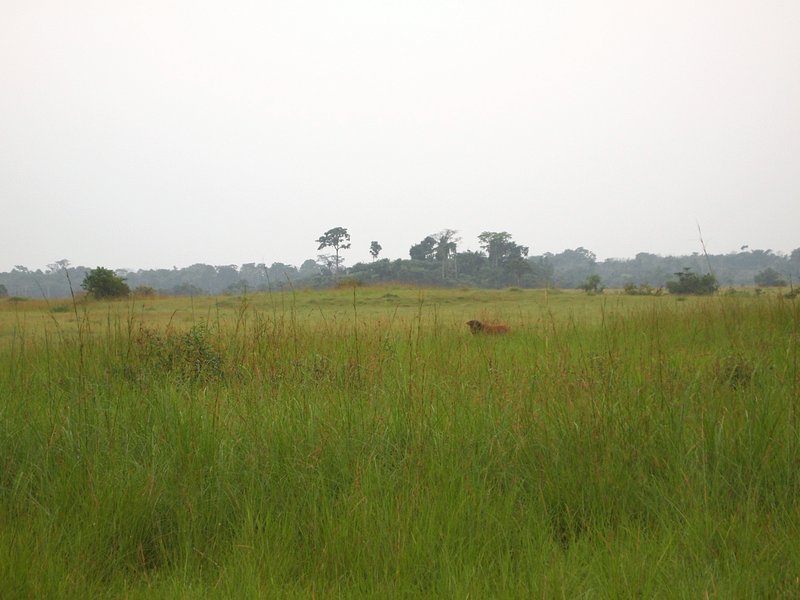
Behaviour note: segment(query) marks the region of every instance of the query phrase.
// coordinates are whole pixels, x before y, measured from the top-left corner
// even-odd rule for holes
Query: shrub
[[[149,286],[140,285],[133,289],[133,294],[138,297],[152,297],[156,295],[155,289]]]
[[[130,294],[130,290],[124,279],[116,275],[112,270],[100,267],[89,271],[81,285],[91,296],[97,299],[103,299],[127,297]]]
[[[641,284],[637,287],[634,283],[630,282],[625,284],[624,289],[624,293],[628,295],[635,295],[660,296],[663,291],[661,287],[657,288],[653,288],[648,284]]]
[[[705,295],[709,295],[715,293],[719,287],[716,277],[710,273],[701,276],[696,273],[692,272],[689,268],[685,268],[682,272],[674,273],[678,277],[678,281],[669,281],[666,285],[669,293],[674,294]]]
[[[137,373],[137,378],[144,380],[149,376],[161,373],[171,374],[182,380],[191,381],[206,381],[220,378],[222,374],[223,361],[221,353],[213,343],[208,329],[201,325],[195,325],[186,332],[169,330],[165,332],[144,328],[140,329],[134,339],[134,355],[137,359],[129,362],[126,369],[130,374]]]
[[[579,288],[590,294],[595,294],[602,293],[605,287],[600,285],[601,278],[598,274],[594,274],[589,276],[583,284],[579,286]]]
[[[754,282],[757,286],[764,287],[785,287],[787,283],[774,268],[768,268],[754,275]]]

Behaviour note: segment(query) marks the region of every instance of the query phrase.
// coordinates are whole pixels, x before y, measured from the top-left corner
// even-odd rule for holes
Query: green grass
[[[519,291],[435,290],[362,288],[326,292],[78,304],[66,312],[40,302],[0,304],[0,598],[82,597],[185,598],[230,597],[474,598],[793,597],[800,595],[800,450],[798,347],[800,304],[775,297],[674,298]],[[471,336],[464,322],[471,318],[506,322],[513,328],[508,336]]]

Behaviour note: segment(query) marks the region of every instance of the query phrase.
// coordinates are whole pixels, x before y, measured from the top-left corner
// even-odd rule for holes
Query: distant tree
[[[138,286],[132,290],[133,294],[138,297],[152,297],[156,295],[155,289],[150,286]]]
[[[266,265],[263,263],[245,263],[240,266],[239,272],[240,278],[248,284],[248,289],[268,289],[268,277],[266,271]]]
[[[69,261],[65,259],[47,264],[46,267],[45,273],[49,275],[49,274],[60,273],[64,271],[69,265]]]
[[[69,267],[70,261],[66,259],[62,259],[47,265],[46,275],[44,279],[44,290],[37,281],[37,286],[44,295],[49,297],[52,293],[54,287],[60,287],[56,281],[60,279],[59,274],[64,274],[70,295],[74,298],[74,291]],[[37,273],[42,272],[37,270]]]
[[[230,264],[232,265],[226,265],[216,266],[216,275],[214,279],[214,284],[213,289],[218,291],[221,290],[226,290],[236,285],[240,280],[238,269],[236,265]]]
[[[715,276],[710,273],[701,276],[693,272],[687,267],[683,271],[674,273],[679,281],[668,281],[666,284],[667,290],[672,294],[707,295],[712,294],[718,290],[719,285]]]
[[[591,294],[602,293],[604,289],[600,284],[601,282],[601,278],[598,274],[594,274],[589,276],[583,284],[578,286],[586,292]]]
[[[596,255],[591,251],[583,247],[579,247],[573,250],[564,250],[560,256],[567,258],[576,262],[581,262],[592,265],[596,264]]]
[[[377,260],[378,257],[383,247],[376,241],[372,241],[370,247],[369,251],[372,257],[373,261]]]
[[[273,262],[268,269],[270,278],[274,280],[281,279],[285,280],[293,278],[299,274],[297,268],[291,265],[280,262]]]
[[[562,252],[556,255],[546,255],[553,267],[557,278],[557,285],[564,287],[580,287],[583,282],[596,271],[596,255],[592,252],[582,247],[574,249],[566,249]]]
[[[478,237],[480,243],[480,247],[485,251],[492,266],[497,267],[506,253],[508,245],[511,243],[511,235],[507,232],[496,232],[484,231]]]
[[[474,277],[478,275],[480,271],[487,263],[487,258],[484,253],[476,251],[468,250],[464,252],[458,252],[456,258],[458,262],[459,276],[463,276]]]
[[[517,244],[513,242],[511,234],[507,232],[496,232],[484,231],[478,237],[481,248],[485,251],[492,266],[497,267],[507,258],[517,258],[527,256],[528,248]]]
[[[8,297],[8,291],[5,285],[4,284],[0,284],[0,298],[4,298]]]
[[[329,276],[333,274],[337,266],[337,257],[332,254],[320,254],[317,259],[317,263],[316,263],[319,267],[319,272],[324,275]]]
[[[129,295],[130,290],[124,279],[116,275],[112,270],[100,267],[88,271],[81,285],[91,296],[97,299],[107,299],[125,297]]]
[[[510,257],[505,260],[503,264],[503,269],[515,277],[517,286],[521,285],[523,276],[534,272],[531,262],[527,260],[523,254],[520,253],[515,256]],[[525,254],[527,254],[527,248],[521,247],[517,247],[521,249],[525,248]]]
[[[754,283],[759,286],[764,287],[783,287],[787,285],[787,283],[775,269],[770,267],[761,271],[754,276]]]
[[[460,238],[456,236],[457,231],[450,229],[444,229],[434,236],[436,246],[434,250],[436,259],[441,262],[442,270],[442,278],[445,279],[446,269],[446,265],[451,257],[455,257],[457,249],[457,244]]]
[[[789,264],[791,271],[792,277],[800,276],[800,248],[795,248],[791,253],[789,259]]]
[[[554,265],[548,259],[547,255],[526,258],[526,260],[531,267],[531,272],[528,278],[533,287],[543,287],[548,288],[553,286],[555,275]]]
[[[410,258],[413,260],[428,261],[434,261],[436,256],[435,254],[436,240],[431,236],[426,236],[422,241],[417,244],[412,246],[409,251]]]
[[[364,283],[378,283],[386,281],[396,280],[392,263],[387,258],[378,260],[374,260],[368,263],[359,262],[348,269],[348,275],[354,280]]]
[[[190,292],[180,295],[189,295],[213,294],[216,290],[216,285],[217,271],[214,266],[202,263],[196,263],[181,270],[181,280],[177,285],[187,284],[191,287],[202,291],[198,294]]]
[[[334,265],[335,269],[335,276],[338,276],[340,265],[342,261],[339,256],[340,250],[348,249],[351,245],[349,242],[350,236],[346,228],[341,227],[337,227],[327,231],[315,241],[319,244],[318,251],[329,247],[334,249],[335,257]]]
[[[320,275],[320,271],[318,263],[312,259],[306,259],[301,265],[299,269],[299,277],[308,277]]]

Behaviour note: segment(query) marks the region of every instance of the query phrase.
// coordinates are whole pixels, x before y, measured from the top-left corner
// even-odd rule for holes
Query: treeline
[[[634,259],[607,259],[599,262],[593,252],[581,247],[556,254],[549,253],[494,263],[485,252],[459,252],[442,264],[431,258],[424,260],[381,260],[370,263],[359,263],[347,270],[348,275],[366,283],[393,281],[439,285],[452,285],[482,287],[535,287],[580,288],[598,277],[603,287],[612,288],[639,287],[666,288],[668,282],[680,279],[679,274],[687,271],[713,274],[721,286],[757,286],[786,285],[800,280],[800,248],[787,255],[774,253],[769,250],[757,250],[724,255],[661,256],[648,253],[638,253]]]
[[[285,289],[289,287],[328,287],[343,282],[356,281],[366,284],[395,282],[417,285],[458,286],[468,287],[581,288],[591,279],[606,288],[640,287],[644,289],[666,288],[668,282],[678,280],[678,274],[688,271],[700,274],[712,273],[721,286],[757,285],[762,286],[787,284],[800,281],[800,247],[788,255],[765,250],[749,250],[723,255],[660,256],[648,253],[638,253],[635,258],[598,261],[592,252],[582,247],[527,257],[527,248],[511,243],[503,248],[501,243],[483,251],[437,251],[439,245],[424,241],[412,247],[409,259],[377,259],[337,270],[326,260],[307,260],[299,267],[282,263],[230,265],[195,264],[184,268],[116,271],[134,293],[173,295],[213,295]],[[70,265],[64,260],[43,269],[31,270],[19,265],[10,272],[0,274],[0,296],[39,298],[70,297],[71,291],[81,293],[81,284],[91,268]]]
[[[211,265],[199,263],[183,268],[130,270],[118,269],[113,272],[123,279],[134,293],[168,295],[215,295],[253,291],[279,290],[291,285],[301,285],[301,281],[316,281],[322,269],[313,261],[308,260],[300,268],[282,263],[273,263],[270,267],[263,264],[249,263],[241,265]],[[81,284],[93,268],[82,266],[69,266],[64,260],[50,265],[45,269],[30,270],[23,266],[17,266],[8,273],[0,273],[0,295],[31,298],[40,297],[49,298],[68,297],[73,293],[82,292]]]

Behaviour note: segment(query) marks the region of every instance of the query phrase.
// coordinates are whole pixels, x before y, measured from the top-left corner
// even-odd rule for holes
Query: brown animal
[[[470,328],[471,332],[474,334],[484,333],[485,334],[503,334],[507,333],[511,330],[507,325],[499,324],[491,325],[493,324],[485,324],[477,320],[471,320],[466,323]]]

